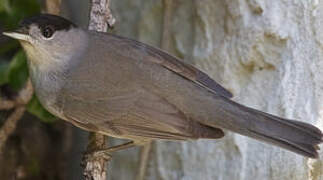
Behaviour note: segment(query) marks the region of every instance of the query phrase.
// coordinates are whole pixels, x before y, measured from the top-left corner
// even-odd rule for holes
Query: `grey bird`
[[[318,158],[318,146],[322,141],[322,132],[317,128],[307,123],[282,118],[241,105],[231,100],[232,94],[200,70],[159,49],[137,41],[111,34],[85,30],[78,27],[71,22],[61,17],[47,14],[42,14],[23,20],[20,26],[16,31],[3,33],[3,34],[19,40],[27,55],[30,74],[35,91],[42,105],[50,112],[58,117],[86,130],[100,133],[114,137],[131,140],[132,141],[113,150],[118,150],[141,144],[155,139],[174,140],[187,140],[203,138],[208,139],[217,139],[224,136],[223,129],[263,141],[311,158]]]

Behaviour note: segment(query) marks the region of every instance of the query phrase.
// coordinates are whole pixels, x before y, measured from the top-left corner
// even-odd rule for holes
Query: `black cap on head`
[[[76,27],[76,25],[64,18],[59,16],[48,14],[41,14],[28,18],[24,19],[20,24],[20,28],[28,28],[31,24],[35,24],[39,26],[40,29],[42,29],[46,27],[47,26],[51,26],[53,27],[55,31],[60,30],[68,30],[73,27]]]

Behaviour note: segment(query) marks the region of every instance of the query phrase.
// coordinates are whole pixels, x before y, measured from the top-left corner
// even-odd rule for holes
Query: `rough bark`
[[[89,155],[85,155],[82,163],[84,167],[84,171],[83,173],[85,180],[106,180],[107,178],[107,170],[108,160],[110,160],[103,157],[105,156],[99,156],[88,154]],[[90,133],[89,138],[89,143],[87,149],[87,153],[90,153],[103,148],[107,148],[107,140],[105,136],[97,133]]]
[[[235,0],[231,1],[215,0],[177,0],[172,3],[174,11],[171,16],[169,52],[195,65],[210,75],[234,94],[234,100],[246,105],[287,118],[296,119],[313,124],[323,129],[323,78],[323,48],[322,24],[323,14],[323,2],[317,1],[291,1],[275,0],[271,1],[253,0]],[[207,180],[222,179],[238,180],[257,179],[271,180],[284,179],[302,180],[307,179],[318,180],[323,178],[322,159],[316,160],[311,160],[281,149],[235,134],[227,132],[225,138],[216,141],[204,140],[189,142],[154,142],[152,158],[149,163],[147,179],[203,179]],[[137,39],[156,46],[161,44],[163,33],[162,29],[165,10],[162,0],[128,0],[126,1],[112,1],[112,9],[116,11],[115,15],[122,23],[116,29],[119,34]],[[111,165],[113,179],[133,179],[138,159],[135,157],[137,150],[129,150],[116,157]]]

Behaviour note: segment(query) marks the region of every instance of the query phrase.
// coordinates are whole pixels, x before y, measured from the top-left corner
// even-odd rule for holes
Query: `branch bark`
[[[46,13],[53,14],[54,14],[58,15],[60,13],[61,1],[62,0],[46,0],[45,5],[45,9]]]
[[[107,27],[113,27],[114,23],[115,23],[115,19],[113,16],[109,7],[110,0],[92,0],[90,15],[89,27],[88,28],[89,30],[93,30],[105,32],[107,29]]]
[[[88,29],[91,30],[102,31],[106,31],[108,27],[112,27],[115,22],[115,18],[112,15],[109,6],[109,0],[92,0],[89,25]],[[89,158],[84,155],[82,164],[84,165],[84,170],[83,174],[86,180],[107,180],[107,171],[108,159],[104,158],[104,156],[98,157]],[[89,138],[89,143],[87,148],[87,152],[92,152],[99,149],[103,149],[107,148],[107,141],[105,136],[101,134],[95,133],[90,133]]]
[[[14,131],[18,122],[21,118],[23,115],[25,111],[25,105],[29,102],[31,98],[33,93],[33,89],[30,80],[28,80],[26,84],[25,88],[22,89],[17,97],[12,101],[5,101],[0,103],[0,110],[8,110],[14,108],[16,108],[15,109],[8,118],[0,130],[0,154],[2,154],[2,151],[6,142],[8,138]]]
[[[15,107],[15,102],[11,100],[1,100],[0,103],[0,110],[9,110]]]

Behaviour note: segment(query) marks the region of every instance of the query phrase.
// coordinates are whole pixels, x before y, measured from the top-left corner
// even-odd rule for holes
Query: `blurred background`
[[[323,128],[323,50],[323,1],[294,1],[276,0],[270,1],[252,0],[111,0],[111,11],[118,21],[110,32],[135,39],[162,48],[199,68],[208,74],[234,94],[234,100],[243,104],[284,117],[304,121]],[[204,140],[189,142],[169,142],[161,141],[152,144],[145,179],[170,180],[176,179],[191,180],[199,179],[212,180],[247,180],[251,179],[274,180],[323,180],[323,161],[307,159],[293,153],[238,135],[227,132],[225,138],[216,141]],[[6,141],[0,159],[0,179],[7,180],[19,179],[26,180],[59,180],[82,179],[81,157],[87,145],[88,133],[54,117],[41,107],[35,95],[26,106],[26,111]],[[28,77],[26,58],[18,42],[0,34],[0,103],[15,98],[23,87]],[[46,0],[0,0],[0,31],[14,29],[23,18],[47,11]],[[113,154],[113,159],[109,164],[108,179],[135,179],[137,173],[140,148],[134,148]],[[81,27],[87,28],[90,1],[86,0],[62,0],[59,9],[61,15],[71,20]],[[0,145],[3,138],[3,127],[14,110],[2,110],[0,112]],[[112,139],[109,143],[118,144],[124,141]]]
[[[46,180],[81,179],[82,170],[80,166],[82,153],[85,149],[87,141],[87,133],[76,128],[67,123],[57,119],[41,107],[35,95],[27,105],[27,111],[17,124],[16,130],[9,136],[0,159],[0,179],[6,180],[17,179]],[[18,42],[0,34],[0,101],[14,99],[19,91],[24,85],[28,77],[26,57]],[[0,32],[15,29],[22,19],[46,11],[46,2],[39,0],[0,0]],[[89,1],[62,1],[61,8],[61,14],[68,17],[81,26],[86,27],[88,22]],[[0,111],[0,124],[4,124],[6,120],[14,110],[8,110],[6,111]]]

